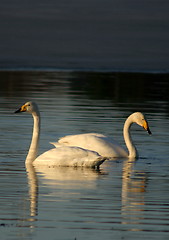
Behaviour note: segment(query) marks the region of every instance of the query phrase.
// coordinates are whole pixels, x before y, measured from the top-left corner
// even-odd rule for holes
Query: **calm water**
[[[0,149],[0,222],[1,238],[7,240],[29,239],[44,240],[48,239],[55,240],[62,240],[143,239],[168,239],[169,235],[169,135],[168,127],[169,117],[169,100],[168,96],[169,84],[169,75],[146,74],[63,72],[0,72],[1,85],[0,94],[0,126],[1,130]],[[134,163],[126,159],[120,159],[116,161],[108,161],[101,165],[100,171],[85,169],[62,168],[50,169],[25,169],[24,163],[30,141],[32,128],[32,117],[26,114],[16,115],[12,113],[27,100],[34,100],[39,104],[42,120],[42,129],[39,153],[53,147],[48,143],[68,134],[95,132],[103,133],[114,138],[124,146],[122,131],[123,125],[127,116],[134,111],[143,111],[146,115],[153,135],[149,136],[140,126],[132,126],[132,134],[140,155],[139,159]]]
[[[31,0],[27,1],[19,0],[15,1],[11,0],[1,0],[0,29],[1,29],[0,50],[0,68],[22,68],[43,67],[69,69],[100,69],[124,71],[130,70],[133,71],[169,71],[169,50],[168,46],[169,38],[169,1],[165,0],[144,0],[140,1],[128,0],[47,0]]]

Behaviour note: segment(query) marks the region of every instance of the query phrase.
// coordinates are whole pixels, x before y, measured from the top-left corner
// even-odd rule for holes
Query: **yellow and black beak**
[[[146,120],[143,120],[143,128],[150,134],[152,134],[149,128],[148,123]]]
[[[17,110],[13,113],[16,113],[24,112],[28,109],[26,109],[26,105],[21,106],[18,110]]]

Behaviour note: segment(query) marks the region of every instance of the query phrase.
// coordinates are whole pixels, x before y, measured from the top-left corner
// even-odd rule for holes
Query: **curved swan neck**
[[[26,158],[26,159],[25,163],[28,164],[32,163],[36,158],[38,150],[39,139],[40,135],[40,115],[39,111],[35,111],[37,112],[33,112],[32,115],[34,121],[33,130],[32,138],[28,154]]]
[[[129,116],[125,122],[123,132],[125,143],[127,147],[129,152],[129,156],[127,157],[132,158],[136,158],[137,156],[137,150],[133,143],[130,133],[130,128],[133,122],[130,116]]]

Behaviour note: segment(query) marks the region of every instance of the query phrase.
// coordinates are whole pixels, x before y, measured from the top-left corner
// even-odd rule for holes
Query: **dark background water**
[[[90,99],[101,99],[99,100],[108,99],[117,104],[122,102],[127,104],[132,103],[132,105],[142,101],[150,101],[150,103],[154,101],[165,101],[167,104],[169,100],[169,74],[165,73],[136,73],[114,72],[91,72],[87,71],[83,72],[77,71],[19,71],[4,71],[6,70],[0,72],[1,90],[1,94],[11,94],[11,96],[18,96],[18,91],[22,96],[22,92],[25,95],[33,91],[40,90],[45,92],[47,89],[52,91],[52,87],[58,84],[69,86],[70,90],[83,94],[85,93]]]
[[[56,0],[35,0],[26,1],[20,0],[15,1],[9,0],[2,0],[0,4],[1,11],[0,16],[0,27],[1,31],[0,46],[0,68],[45,68],[70,69],[96,69],[105,70],[134,71],[169,71],[169,50],[168,46],[169,38],[169,1],[163,0],[144,0],[140,1],[128,0]]]

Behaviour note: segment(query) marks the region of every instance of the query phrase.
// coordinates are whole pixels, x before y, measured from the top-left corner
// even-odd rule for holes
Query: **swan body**
[[[149,128],[148,123],[143,113],[139,112],[135,112],[128,117],[125,122],[123,130],[123,134],[126,146],[127,146],[128,152],[119,145],[118,143],[102,134],[94,133],[90,133],[66,136],[62,138],[57,142],[55,142],[51,143],[57,147],[62,146],[78,146],[83,148],[86,149],[92,150],[97,152],[102,156],[110,158],[137,158],[138,156],[137,150],[133,143],[130,133],[130,128],[133,123],[135,123],[141,126],[151,134],[151,132]]]
[[[111,139],[111,138],[104,136],[106,135],[95,133],[85,133],[87,134],[69,135],[64,137],[58,140],[60,141],[56,142],[51,142],[55,147],[70,146],[79,146],[79,147],[95,151],[97,152],[102,156],[114,157],[115,158],[120,156],[123,157],[127,158],[128,156],[127,152],[116,142],[112,140]]]
[[[53,167],[58,166],[71,167],[69,166],[78,167],[84,167],[99,168],[100,164],[102,164],[106,159],[98,154],[97,152],[91,151],[90,150],[81,148],[77,146],[73,147],[74,146],[65,146],[51,149],[45,152],[39,156],[37,158],[39,140],[40,136],[40,113],[37,104],[34,102],[27,102],[14,113],[27,112],[33,115],[34,123],[32,139],[28,154],[25,163],[27,164],[31,164],[34,166],[46,166]]]
[[[37,157],[33,163],[34,166],[40,165],[54,167],[54,166],[71,167],[71,166],[76,167],[90,167],[92,168],[99,167],[100,164],[104,162],[105,158],[102,157],[96,152],[80,148],[81,147],[72,147],[64,146],[60,148],[54,148],[50,150],[45,152],[38,157]]]

